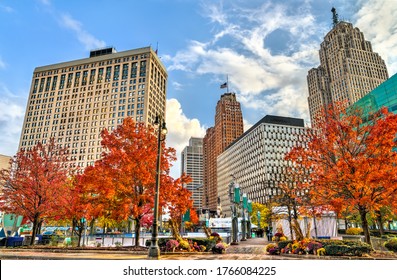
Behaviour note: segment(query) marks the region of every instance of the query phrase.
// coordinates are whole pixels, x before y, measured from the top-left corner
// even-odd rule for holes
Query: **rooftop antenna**
[[[332,8],[331,11],[333,14],[333,18],[332,16],[333,20],[333,27],[335,27],[338,23],[339,22],[338,15],[336,12],[336,10],[333,6]]]

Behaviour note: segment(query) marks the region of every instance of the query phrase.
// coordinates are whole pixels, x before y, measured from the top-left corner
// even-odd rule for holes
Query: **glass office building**
[[[362,108],[365,115],[369,115],[377,111],[382,107],[386,107],[392,112],[396,114],[397,112],[397,74],[394,74],[393,76],[381,84],[362,98],[353,105]]]

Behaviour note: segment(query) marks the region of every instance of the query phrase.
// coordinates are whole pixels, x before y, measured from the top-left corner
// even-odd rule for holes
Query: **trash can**
[[[6,243],[6,247],[11,247],[22,246],[22,244],[23,238],[21,237],[8,237]]]

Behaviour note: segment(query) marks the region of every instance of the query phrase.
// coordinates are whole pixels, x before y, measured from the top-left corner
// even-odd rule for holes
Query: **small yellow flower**
[[[317,250],[317,255],[320,256],[326,255],[325,254],[325,248],[321,248]]]

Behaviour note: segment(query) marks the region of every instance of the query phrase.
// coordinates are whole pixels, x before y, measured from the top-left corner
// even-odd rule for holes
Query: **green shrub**
[[[324,247],[325,249],[326,255],[338,256],[347,255],[349,252],[349,246],[345,245],[328,245]]]
[[[384,243],[384,246],[389,250],[395,252],[397,252],[397,238],[392,238],[394,239],[390,239]]]
[[[72,236],[71,239],[71,244],[69,244],[73,247],[77,247],[78,245],[78,237],[76,236]]]
[[[52,235],[50,239],[50,245],[53,246],[58,246],[58,244],[59,236],[55,235]]]
[[[345,255],[346,256],[361,256],[364,254],[370,253],[372,251],[372,247],[368,244],[363,242],[359,242],[349,241],[350,242],[345,242],[345,244],[332,244],[326,245],[324,246],[326,254],[328,255],[341,256]]]
[[[349,228],[346,230],[346,234],[349,235],[361,235],[363,233],[363,229],[361,228]]]
[[[159,238],[158,241],[158,245],[161,250],[165,250],[167,241],[171,238]],[[146,240],[145,245],[146,247],[150,247],[151,245],[151,239],[147,239],[149,240]]]
[[[278,247],[281,249],[285,248],[288,244],[292,244],[294,242],[291,240],[288,240],[284,241],[279,241],[278,243]]]
[[[216,240],[212,238],[192,238],[192,243],[196,242],[198,246],[204,246],[206,249],[206,251],[211,251],[212,249],[216,244]]]

